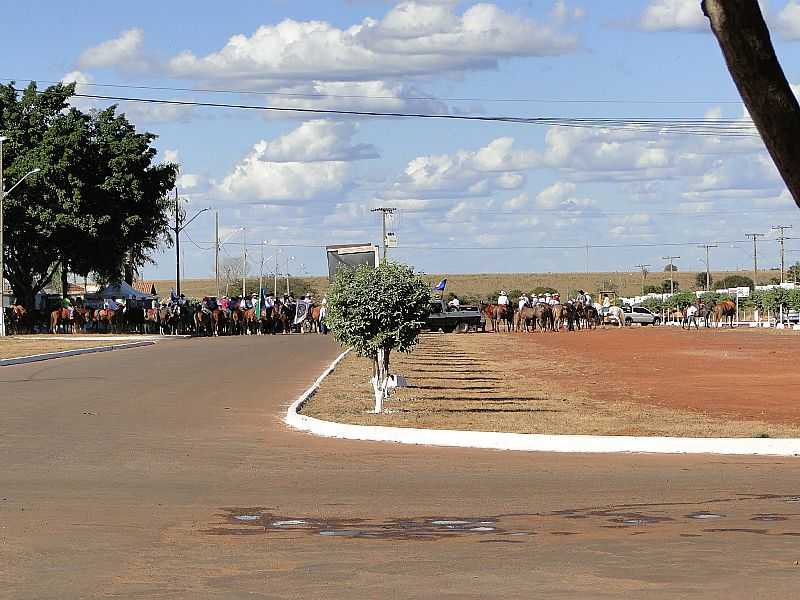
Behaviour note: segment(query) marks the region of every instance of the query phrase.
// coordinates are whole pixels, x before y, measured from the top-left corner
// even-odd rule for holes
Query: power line
[[[191,107],[216,108],[269,112],[371,117],[431,119],[482,122],[492,122],[599,129],[611,129],[630,132],[717,137],[759,137],[753,124],[738,120],[676,119],[652,119],[636,118],[624,119],[600,118],[530,117],[466,115],[439,113],[372,111],[268,106],[227,103],[205,102],[189,100],[170,100],[134,97],[75,93],[72,97],[97,100]],[[44,90],[36,90],[40,95]],[[25,91],[12,88],[21,93]]]
[[[587,99],[565,98],[507,98],[410,96],[355,94],[338,94],[318,92],[295,92],[231,89],[163,86],[89,82],[81,82],[77,85],[106,88],[139,90],[223,94],[236,94],[275,97],[302,98],[324,98],[347,99],[432,101],[453,102],[517,103],[562,104],[598,104],[665,105],[722,104],[739,105],[742,101],[733,99],[725,100],[651,99]],[[66,83],[62,81],[26,79],[22,78],[2,77],[0,80],[13,82],[17,81],[52,84]]]

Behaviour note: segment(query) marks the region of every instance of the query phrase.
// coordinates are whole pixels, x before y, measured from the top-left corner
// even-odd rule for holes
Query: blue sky
[[[297,245],[282,253],[295,257],[290,272],[324,273],[322,244],[379,240],[379,221],[368,209],[385,204],[400,209],[393,227],[401,244],[393,255],[427,272],[528,271],[585,270],[585,251],[552,247],[592,244],[590,269],[627,271],[642,262],[660,266],[666,254],[680,255],[679,268],[699,271],[704,252],[692,246],[658,246],[670,242],[721,242],[712,255],[713,268],[749,267],[751,246],[735,242],[751,231],[770,233],[761,244],[761,265],[775,265],[779,256],[771,225],[795,223],[798,214],[757,138],[700,137],[647,131],[440,120],[372,119],[122,103],[121,107],[139,127],[157,133],[161,157],[181,164],[180,190],[194,210],[208,206],[220,210],[227,261],[241,256],[239,229],[246,225],[248,240]],[[75,80],[86,93],[306,108],[404,111],[443,114],[532,117],[730,119],[748,123],[715,41],[699,11],[699,0],[574,1],[340,0],[311,1],[243,0],[228,4],[183,1],[98,4],[87,1],[12,3],[4,9],[4,34],[0,39],[0,77],[42,81]],[[800,85],[800,4],[774,0],[764,6],[788,80]],[[213,270],[213,218],[204,214],[190,227],[185,244],[185,276],[209,276]],[[174,257],[169,250],[144,270],[145,277],[172,277]],[[251,91],[259,94],[109,88],[98,84]],[[259,271],[258,248],[251,248],[250,273]],[[104,106],[100,101],[75,100],[83,108]],[[800,258],[790,241],[790,262]]]

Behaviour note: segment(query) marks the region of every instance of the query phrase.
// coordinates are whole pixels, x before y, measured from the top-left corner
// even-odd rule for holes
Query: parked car
[[[649,325],[661,325],[661,317],[653,313],[648,309],[642,306],[632,306],[625,304],[622,308],[625,315],[625,324],[630,325],[637,323],[644,326]]]

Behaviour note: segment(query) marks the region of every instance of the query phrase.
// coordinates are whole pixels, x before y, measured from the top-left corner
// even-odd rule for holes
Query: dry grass
[[[120,342],[111,340],[85,341],[70,340],[66,337],[57,336],[44,340],[31,339],[23,337],[12,337],[0,338],[0,359],[13,358],[51,352],[112,345]]]
[[[541,369],[529,359],[509,360],[507,343],[502,336],[480,335],[424,335],[420,346],[410,355],[395,355],[392,370],[408,377],[409,387],[396,392],[386,404],[387,414],[377,415],[369,413],[373,402],[368,381],[371,371],[370,362],[352,355],[345,359],[303,410],[304,414],[328,420],[358,424],[443,429],[553,434],[630,435],[701,437],[800,437],[800,427],[709,416],[695,411],[664,408],[626,401],[604,402],[594,400],[590,390],[566,393],[559,385],[560,378],[569,376],[557,367]]]
[[[611,283],[618,288],[622,295],[629,296],[639,294],[641,290],[641,273],[623,272],[597,272],[593,273],[506,273],[484,274],[430,274],[423,277],[433,285],[443,278],[448,277],[447,292],[470,299],[485,299],[494,297],[500,289],[529,292],[538,287],[551,287],[565,294],[578,288],[594,293]],[[304,293],[307,289],[321,296],[327,291],[329,283],[326,276],[310,276],[302,279],[290,279],[291,289],[297,293]],[[182,279],[182,290],[187,296],[198,298],[216,293],[214,279]],[[674,277],[681,290],[694,289],[696,272],[677,272]],[[159,293],[166,296],[174,286],[174,281],[170,280],[155,281]],[[647,283],[657,285],[668,278],[668,273],[654,272],[648,276]],[[717,280],[731,274],[743,274],[750,276],[750,272],[714,272],[713,277]],[[247,284],[249,289],[257,289],[258,281],[250,278]],[[279,294],[285,290],[285,282],[279,279]]]

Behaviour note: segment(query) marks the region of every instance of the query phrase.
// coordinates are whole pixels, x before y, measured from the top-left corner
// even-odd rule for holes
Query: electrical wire
[[[743,101],[730,99],[726,100],[648,99],[596,99],[540,98],[507,98],[461,97],[411,96],[352,94],[337,94],[317,92],[296,92],[184,87],[90,82],[82,82],[78,85],[104,88],[178,92],[187,93],[233,94],[276,97],[299,98],[332,98],[336,99],[433,101],[452,102],[511,103],[564,104],[590,104],[675,105],[716,104],[739,105]],[[53,84],[66,83],[63,81],[27,79],[23,78],[1,77],[2,81],[15,82],[19,81],[26,82]]]
[[[466,115],[441,113],[399,112],[263,106],[242,104],[207,102],[188,100],[170,100],[147,98],[75,93],[72,97],[96,100],[190,107],[215,108],[269,112],[366,117],[431,119],[473,122],[493,122],[624,131],[635,133],[667,134],[722,138],[749,138],[758,137],[757,131],[752,123],[734,119],[704,119],[584,118],[554,117],[529,117]],[[18,92],[25,91],[14,88]],[[37,90],[40,94],[45,91]]]

